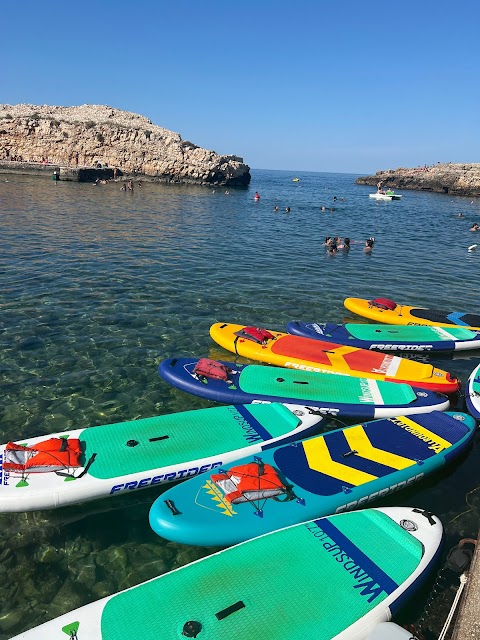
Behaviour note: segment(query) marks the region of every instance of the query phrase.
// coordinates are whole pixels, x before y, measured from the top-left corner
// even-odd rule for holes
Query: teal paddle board
[[[150,487],[187,478],[221,466],[248,454],[261,452],[268,444],[286,442],[316,433],[322,417],[304,406],[267,403],[254,405],[233,405],[196,410],[71,431],[0,445],[0,511],[27,511],[53,508]],[[78,457],[68,455],[68,451],[81,452]]]
[[[462,452],[469,444],[475,432],[475,421],[468,414],[434,412],[379,420],[343,428],[287,445],[270,448],[259,455],[247,457],[171,488],[158,497],[150,509],[150,525],[157,534],[169,540],[191,545],[231,545],[276,529],[313,518],[366,506],[370,502],[418,482]]]
[[[19,635],[14,640],[62,639],[89,640],[169,640],[187,638],[202,640],[303,640],[307,638],[318,640],[363,640],[378,622],[388,621],[407,597],[413,594],[434,564],[442,539],[442,525],[435,516],[419,509],[397,507],[359,511],[327,517],[277,531],[222,551],[149,581],[75,610]]]

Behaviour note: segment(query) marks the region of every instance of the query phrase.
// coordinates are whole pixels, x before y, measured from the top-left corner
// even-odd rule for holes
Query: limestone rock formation
[[[0,162],[15,160],[27,162],[38,162],[47,161],[54,164],[76,168],[98,166],[116,167],[125,174],[141,174],[160,181],[223,185],[244,185],[250,183],[250,168],[243,163],[243,159],[233,155],[223,156],[183,140],[179,134],[155,125],[148,119],[140,115],[104,106],[90,105],[72,107],[0,104]]]
[[[380,171],[372,176],[358,178],[355,183],[375,186],[381,181],[383,187],[429,191],[453,195],[472,196],[480,196],[480,163],[460,164],[447,163],[415,168],[402,168]]]

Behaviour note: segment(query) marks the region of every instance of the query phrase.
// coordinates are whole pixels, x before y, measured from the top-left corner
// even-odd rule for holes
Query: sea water
[[[188,355],[233,358],[210,340],[209,326],[218,321],[245,323],[282,331],[289,320],[329,322],[358,321],[343,306],[344,297],[388,297],[405,304],[478,313],[479,252],[467,252],[477,235],[469,231],[472,221],[480,222],[480,200],[405,190],[401,201],[378,202],[367,197],[373,188],[355,185],[356,175],[256,170],[249,188],[241,189],[135,183],[134,193],[121,191],[119,182],[95,186],[22,176],[0,176],[0,220],[2,236],[0,295],[1,322],[0,343],[0,437],[4,441],[214,405],[169,387],[156,373],[163,358]],[[47,512],[0,515],[0,636],[2,640],[51,618],[211,553],[213,549],[186,547],[167,542],[152,533],[148,524],[148,509],[163,487]],[[381,504],[407,504],[438,513],[447,528],[446,551],[462,537],[476,536],[480,503],[479,449],[477,440],[467,455],[444,472],[408,491],[390,497]],[[431,361],[465,381],[480,357],[472,353],[458,357],[444,356]],[[351,251],[329,255],[323,247],[326,235],[351,238]],[[365,239],[375,236],[374,251],[365,254]],[[435,612],[441,625],[446,614],[438,606]]]

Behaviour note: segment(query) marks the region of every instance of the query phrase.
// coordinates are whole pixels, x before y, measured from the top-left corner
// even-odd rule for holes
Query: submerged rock
[[[402,168],[378,171],[375,175],[358,178],[355,183],[374,186],[381,182],[384,189],[388,188],[418,190],[465,196],[480,196],[480,163],[460,164],[447,163],[441,164],[439,163],[435,165],[415,168]]]

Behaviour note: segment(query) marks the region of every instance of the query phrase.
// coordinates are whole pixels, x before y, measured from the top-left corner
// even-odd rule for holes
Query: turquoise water
[[[344,297],[388,297],[407,304],[479,313],[477,280],[480,272],[480,252],[466,252],[477,236],[469,231],[472,222],[480,220],[480,200],[406,191],[401,202],[376,202],[367,197],[373,188],[355,185],[355,175],[253,171],[250,188],[243,190],[145,184],[125,194],[118,184],[95,186],[19,176],[0,176],[0,221],[3,241],[0,256],[0,372],[1,376],[0,427],[2,441],[214,405],[167,387],[156,372],[162,358],[192,354],[231,358],[209,338],[209,325],[218,321],[249,323],[282,331],[289,320],[353,321],[343,305]],[[0,636],[2,640],[55,616],[203,556],[213,550],[184,547],[162,541],[148,527],[148,507],[163,489],[153,489],[50,512],[0,515]],[[416,488],[390,498],[390,504],[412,504],[438,513],[447,527],[447,549],[464,536],[476,536],[480,507],[479,440],[466,456],[446,472]],[[435,363],[465,380],[480,356],[435,358]],[[327,256],[323,244],[326,235],[348,236],[355,241],[349,253]],[[371,255],[362,251],[365,239],[373,235],[377,239]],[[447,612],[437,609],[440,626]],[[258,203],[252,199],[256,189],[262,196]]]

